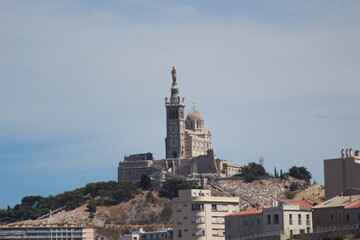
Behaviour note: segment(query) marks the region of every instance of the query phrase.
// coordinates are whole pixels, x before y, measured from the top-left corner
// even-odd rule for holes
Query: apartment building
[[[90,227],[68,226],[38,225],[40,226],[30,225],[22,225],[13,224],[9,225],[4,225],[0,226],[0,240],[27,239],[40,240],[44,239],[65,240],[94,240],[94,228]]]
[[[238,211],[239,199],[236,197],[231,197],[211,196],[211,190],[187,189],[189,190],[179,190],[179,197],[173,199],[172,207],[173,211],[173,218],[174,240],[221,240],[225,239],[225,225],[224,216]]]
[[[238,213],[228,215],[225,217],[226,223],[226,240],[232,240],[258,238],[279,239],[289,239],[291,235],[303,234],[312,232],[312,220],[311,209],[313,205],[305,201],[299,200],[281,200],[265,206],[246,210]]]

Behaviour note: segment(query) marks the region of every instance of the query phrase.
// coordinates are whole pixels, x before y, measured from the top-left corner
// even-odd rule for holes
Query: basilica
[[[204,176],[211,177],[229,177],[235,175],[241,167],[232,162],[216,158],[211,141],[211,133],[204,128],[204,120],[201,114],[195,108],[191,109],[185,119],[185,98],[180,97],[176,70],[173,66],[171,73],[172,81],[170,98],[165,98],[166,118],[165,159],[157,160],[153,159],[152,153],[136,154],[125,156],[124,160],[119,163],[118,172],[118,181],[138,181],[142,175],[149,175],[152,179],[163,181],[167,178],[191,178]]]

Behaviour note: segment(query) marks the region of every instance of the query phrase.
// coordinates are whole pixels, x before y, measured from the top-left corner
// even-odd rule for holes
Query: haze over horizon
[[[151,151],[156,159],[164,158],[165,118],[164,98],[170,96],[171,78],[171,66],[176,65],[181,98],[185,97],[187,113],[194,105],[205,119],[205,126],[212,134],[212,143],[217,157],[245,165],[264,157],[266,170],[272,174],[274,167],[285,172],[292,166],[306,166],[318,183],[323,184],[323,159],[339,157],[341,148],[360,149],[357,138],[360,133],[359,92],[360,60],[359,1],[272,1],[132,1],[18,1],[0,0],[0,83],[0,208],[17,205],[25,195],[53,195],[82,186],[90,182],[116,180],[118,163],[126,155]]]

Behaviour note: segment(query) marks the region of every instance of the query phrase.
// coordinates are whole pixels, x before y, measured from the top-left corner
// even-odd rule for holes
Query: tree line
[[[53,196],[46,197],[40,196],[27,196],[21,199],[21,203],[16,205],[12,209],[9,205],[6,209],[0,209],[0,223],[9,223],[19,221],[36,219],[57,209],[62,208],[68,211],[76,208],[84,204],[89,200],[88,210],[92,212],[96,211],[96,205],[114,205],[130,199],[138,192],[138,188],[133,183],[127,182],[120,182],[111,181],[105,182],[89,183],[84,187],[69,191]],[[94,197],[99,197],[96,202],[96,203],[94,208]]]
[[[294,166],[289,169],[288,172],[283,173],[281,169],[279,173],[274,167],[274,175],[269,174],[261,164],[258,164],[254,162],[250,162],[247,166],[243,166],[235,176],[238,176],[243,177],[246,182],[251,182],[257,178],[260,177],[271,177],[285,179],[283,178],[291,177],[308,182],[310,182],[310,181],[312,177],[311,173],[304,167],[300,167]]]

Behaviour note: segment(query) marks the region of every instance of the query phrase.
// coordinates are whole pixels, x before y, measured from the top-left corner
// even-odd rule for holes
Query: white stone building
[[[156,180],[160,176],[164,176],[164,178],[181,178],[191,176],[203,176],[230,177],[238,173],[241,166],[231,162],[216,158],[215,152],[212,147],[211,137],[211,133],[204,128],[204,119],[198,111],[194,108],[189,112],[185,119],[185,98],[180,98],[175,67],[172,68],[172,80],[171,95],[169,99],[165,97],[166,118],[165,159],[158,160],[154,160],[151,153],[128,155],[119,163],[118,172],[118,181],[138,181],[141,176],[145,174]]]
[[[165,101],[167,129],[166,127],[167,134],[165,139],[166,157],[168,159],[172,158],[189,159],[202,155],[206,155],[208,150],[211,149],[211,135],[209,131],[204,128],[204,120],[200,113],[196,109],[192,109],[188,114],[185,121],[184,110],[185,112],[185,98],[180,99],[179,90],[177,83],[176,69],[173,66],[172,75],[173,82],[172,83],[170,99],[166,98]]]

